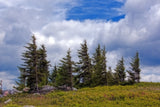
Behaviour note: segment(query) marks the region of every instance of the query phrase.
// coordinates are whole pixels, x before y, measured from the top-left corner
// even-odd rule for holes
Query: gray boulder
[[[13,100],[9,99],[4,102],[6,104],[12,101]]]

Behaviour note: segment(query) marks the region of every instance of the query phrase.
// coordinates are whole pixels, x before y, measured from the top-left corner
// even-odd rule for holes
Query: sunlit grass
[[[25,105],[33,105],[37,107],[66,107],[64,106],[73,107],[84,107],[88,106],[93,107],[105,107],[107,106],[112,107],[117,107],[122,106],[127,107],[125,106],[136,107],[147,107],[145,106],[159,107],[160,105],[160,83],[141,83],[137,84],[128,86],[101,86],[93,88],[86,88],[80,89],[76,91],[56,91],[43,95],[22,94],[1,98],[0,101],[0,106],[13,107],[17,107]],[[10,105],[4,105],[3,102],[11,97],[12,101]]]

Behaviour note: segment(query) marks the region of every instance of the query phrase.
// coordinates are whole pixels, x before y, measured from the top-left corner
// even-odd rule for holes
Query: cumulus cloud
[[[31,35],[35,32],[39,32],[42,28],[44,26],[49,23],[53,21],[62,20],[66,19],[65,18],[66,11],[73,7],[72,6],[76,5],[76,4],[75,0],[64,0],[66,1],[60,0],[48,0],[44,1],[42,0],[37,2],[37,0],[18,0],[14,1],[10,0],[0,0],[0,14],[2,14],[0,17],[0,49],[4,51],[0,51],[0,61],[1,59],[0,66],[0,70],[6,70],[8,65],[9,65],[11,70],[13,67],[11,67],[11,66],[15,66],[15,67],[14,71],[19,63],[19,59],[18,61],[17,57],[20,57],[20,53],[22,49],[20,48],[23,47],[28,42],[29,42]],[[54,37],[50,37],[47,41],[47,43],[49,39],[49,43],[50,45],[54,41]]]
[[[148,75],[153,73],[154,74],[158,76],[159,74],[160,76],[160,72],[159,69],[160,71],[160,66],[142,66],[142,74],[147,74]]]
[[[0,44],[3,44],[3,40],[5,36],[4,32],[0,32]]]
[[[141,76],[140,81],[143,82],[160,82],[160,71],[159,73],[160,69],[160,66],[148,66],[144,65],[146,66],[143,65],[141,66],[140,67],[141,71],[140,74],[140,78]],[[128,66],[129,68],[129,65]]]
[[[88,42],[91,55],[99,42],[102,45],[106,45],[106,46],[108,50],[108,65],[113,67],[114,68],[118,59],[122,56],[123,56],[127,59],[126,63],[128,63],[131,56],[132,58],[137,50],[138,52],[139,50],[142,64],[153,64],[155,56],[158,61],[160,58],[158,54],[160,50],[159,49],[158,45],[160,44],[159,39],[159,22],[160,24],[159,15],[160,3],[159,1],[155,1],[151,3],[149,0],[147,1],[144,0],[138,1],[127,0],[123,8],[126,13],[126,14],[125,18],[117,22],[107,21],[96,20],[74,21],[73,20],[67,21],[66,20],[53,22],[49,23],[44,26],[40,32],[40,34],[45,35],[46,40],[48,40],[52,37],[54,41],[55,42],[50,43],[50,49],[48,46],[49,52],[49,57],[53,56],[52,57],[52,59],[60,58],[60,57],[64,56],[65,52],[66,52],[66,48],[71,48],[75,51],[73,52],[75,53],[79,46],[76,45],[79,45],[85,38]],[[136,7],[141,4],[142,6]]]
[[[159,79],[160,75],[151,74],[149,75],[141,74],[141,78],[140,81],[145,82],[159,82],[160,81],[160,77]]]
[[[125,2],[124,6],[120,10],[126,14],[124,18],[117,22],[108,21],[100,20],[88,20],[80,21],[70,20],[66,20],[68,11],[79,3],[78,0],[47,0],[45,1],[41,0],[37,2],[37,0],[18,0],[14,1],[8,0],[0,0],[0,14],[4,14],[0,16],[0,49],[4,51],[0,51],[0,71],[5,70],[9,73],[11,71],[6,67],[10,66],[10,70],[17,66],[20,62],[20,56],[23,50],[24,50],[23,46],[30,40],[30,37],[33,33],[36,36],[38,45],[42,44],[46,45],[48,55],[48,59],[52,62],[52,65],[65,55],[68,48],[71,48],[74,60],[77,56],[77,50],[85,38],[87,40],[90,54],[94,53],[94,50],[99,42],[102,46],[106,44],[107,52],[108,66],[112,66],[113,69],[121,56],[123,56],[127,60],[126,63],[129,63],[128,59],[134,55],[136,51],[140,52],[141,63],[145,66],[142,70],[143,81],[159,81],[157,78],[160,76],[155,74],[159,73],[154,70],[159,71],[160,67],[148,67],[150,66],[159,65],[160,58],[159,56],[160,50],[158,46],[160,45],[160,30],[160,1],[158,0],[150,1],[152,0],[115,0],[121,2]],[[146,73],[150,70],[151,72],[150,74]],[[156,76],[156,80],[151,79]]]
[[[7,73],[4,71],[2,72],[0,72],[0,80],[2,80],[2,83],[3,87],[2,88],[6,90],[7,89],[12,89],[13,87],[14,85],[15,87],[15,82],[14,82],[17,77],[13,75],[9,74],[11,73]]]
[[[8,74],[14,75],[18,74],[17,67],[23,61],[20,61],[21,57],[21,53],[24,51],[24,47],[30,40],[31,35],[35,32],[39,32],[42,28],[45,25],[51,22],[51,21],[64,20],[66,15],[65,15],[67,10],[68,10],[73,7],[72,6],[76,5],[76,0],[64,0],[66,1],[60,0],[48,0],[44,1],[42,0],[37,2],[37,0],[14,0],[16,1],[8,0],[0,0],[0,15],[1,13],[0,20],[0,68],[0,72],[4,71]],[[43,41],[43,39],[39,42],[44,41],[46,42],[51,45],[55,38],[51,37],[49,39],[45,39],[45,36]],[[9,83],[12,81],[7,78]],[[3,85],[7,86],[7,82]],[[40,36],[40,38],[43,37],[44,36]],[[6,78],[5,81],[7,81]],[[10,72],[13,71],[15,72]],[[5,75],[7,74],[2,74]]]
[[[109,53],[108,51],[106,55],[107,57],[107,66],[112,67],[114,69],[116,65],[118,60],[121,60],[119,59],[123,56],[122,55],[119,51],[109,51]]]

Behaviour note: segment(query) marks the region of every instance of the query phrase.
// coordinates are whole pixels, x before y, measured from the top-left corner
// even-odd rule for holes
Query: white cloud
[[[109,51],[109,53],[108,51],[106,55],[107,57],[107,65],[108,67],[112,67],[112,69],[115,69],[115,67],[117,63],[118,59],[119,61],[122,56],[122,54],[118,51]]]
[[[23,50],[22,48],[29,40],[31,33],[35,33],[37,40],[37,44],[45,44],[47,49],[48,55],[48,60],[52,61],[52,65],[65,55],[68,48],[70,47],[75,60],[77,54],[77,50],[85,38],[87,40],[90,53],[93,54],[94,50],[98,43],[102,45],[106,45],[107,50],[108,66],[112,66],[114,69],[117,62],[122,55],[124,58],[130,58],[138,50],[142,59],[142,64],[149,63],[151,62],[150,59],[157,60],[158,64],[160,59],[159,55],[160,51],[159,47],[160,43],[160,4],[160,0],[116,0],[122,2],[126,1],[124,7],[119,10],[123,10],[125,14],[125,18],[117,22],[94,20],[77,21],[69,20],[69,21],[64,19],[67,17],[67,11],[76,5],[79,5],[77,0],[39,0],[37,3],[37,0],[0,0],[0,5],[6,5],[0,11],[1,16],[0,17],[0,49],[4,51],[0,51],[0,66],[2,69],[3,65],[8,65],[15,66],[19,64],[20,55],[19,50]],[[143,76],[142,81],[148,81],[150,80],[155,81],[160,81],[157,77],[159,75],[156,75],[160,69],[159,67],[144,67],[142,73]],[[149,75],[149,69],[151,73]],[[155,78],[155,80],[151,79]]]
[[[31,35],[31,33],[35,33],[32,31],[40,31],[43,26],[51,22],[51,21],[64,20],[66,16],[66,11],[74,6],[76,2],[75,1],[77,0],[45,0],[47,1],[39,0],[37,3],[37,0],[0,0],[0,6],[2,5],[2,8],[0,7],[0,14],[4,14],[0,16],[0,49],[4,51],[0,51],[0,58],[1,62],[0,63],[0,67],[3,71],[3,69],[9,69],[5,66],[10,65],[10,69],[12,69],[15,65],[14,69],[15,71],[17,65],[19,65],[19,60],[21,56],[19,52],[22,52],[18,50],[25,50],[20,48],[24,46],[25,46],[27,42],[29,42]],[[42,39],[39,42],[47,43],[47,46],[54,45],[55,41],[54,37],[45,37],[44,35],[40,35]]]
[[[69,48],[69,47],[75,50],[77,50],[79,44],[85,39],[87,40],[89,45],[89,49],[91,49],[91,53],[93,53],[93,51],[99,42],[100,43],[105,46],[109,49],[108,56],[109,60],[108,61],[108,66],[112,66],[116,65],[117,59],[123,56],[129,58],[127,57],[132,57],[131,54],[133,55],[137,50],[142,52],[139,54],[142,54],[147,57],[146,50],[148,46],[149,48],[151,43],[154,48],[156,48],[159,43],[152,39],[153,38],[160,39],[156,36],[159,35],[159,23],[160,19],[159,14],[159,10],[160,8],[157,1],[150,4],[149,0],[146,5],[145,2],[140,1],[142,2],[135,1],[132,6],[132,1],[127,1],[125,7],[126,13],[126,17],[118,22],[110,22],[93,20],[77,21],[69,20],[71,21],[63,21],[49,22],[51,23],[45,25],[40,32],[40,33],[44,35],[48,38],[49,37],[53,37],[55,41],[55,44],[53,44],[53,47],[56,46],[60,48],[64,51],[59,51],[56,53],[57,55],[66,53],[66,47]],[[139,12],[136,12],[137,6],[135,5],[142,3],[144,8],[140,8],[141,15]],[[49,52],[49,56],[54,55],[55,51],[55,49],[53,48],[49,48],[50,54]],[[148,50],[148,53],[154,53],[153,48],[150,49],[152,50]],[[134,11],[133,11],[129,9],[129,8],[131,4]],[[59,57],[57,56],[55,55],[55,57]],[[153,21],[156,20],[155,22]]]
[[[55,40],[54,37],[48,36],[50,37],[47,37],[43,35],[38,32],[35,32],[34,34],[36,37],[38,46],[39,45],[44,44],[48,47],[49,46],[51,46],[55,44]]]
[[[0,32],[0,43],[2,46],[4,38],[5,37],[5,33],[4,32]]]
[[[160,66],[142,66],[141,70],[142,68],[142,72],[140,73],[145,74],[149,74],[147,75],[151,74],[154,74],[158,76],[159,75],[160,77]]]
[[[3,87],[1,88],[6,89],[12,89],[13,87],[14,85],[15,87],[15,82],[14,82],[17,77],[8,73],[7,74],[4,70],[3,72],[0,72],[0,80],[2,80],[2,83]]]
[[[160,75],[151,74],[149,75],[141,74],[141,78],[140,81],[145,82],[160,82]]]
[[[1,3],[5,5],[10,7],[13,6],[17,5],[19,3],[25,1],[23,0],[0,0],[0,4]]]
[[[160,82],[160,71],[159,73],[160,69],[160,66],[142,66],[141,69],[140,77],[141,75],[141,81],[154,82]]]

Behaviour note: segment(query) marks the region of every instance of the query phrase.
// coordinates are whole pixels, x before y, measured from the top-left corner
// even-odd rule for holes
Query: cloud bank
[[[15,81],[16,76],[9,74],[4,71],[1,71],[0,74],[0,80],[2,80],[2,86],[3,84],[2,88],[5,89],[12,89],[13,87],[14,85],[15,87],[14,79]]]
[[[152,0],[116,0],[120,2],[124,2],[124,6],[118,9],[125,13],[125,17],[122,19],[116,22],[104,20],[90,20],[90,19],[81,21],[75,20],[66,20],[69,11],[75,6],[80,5],[78,0],[59,0],[47,0],[45,1],[41,0],[37,2],[37,0],[17,0],[13,2],[9,0],[0,0],[0,51],[0,69],[1,77],[7,75],[4,72],[11,75],[16,75],[10,77],[17,77],[18,71],[16,67],[21,63],[21,54],[24,50],[24,47],[28,41],[29,42],[31,35],[34,34],[37,38],[37,44],[45,44],[48,52],[48,58],[51,62],[53,66],[58,60],[64,56],[68,48],[71,48],[74,60],[76,60],[77,50],[79,48],[79,44],[85,39],[87,40],[90,54],[94,53],[94,50],[98,43],[106,46],[107,51],[107,57],[108,61],[107,66],[114,68],[118,59],[122,56],[126,59],[126,63],[130,62],[130,57],[134,56],[135,52],[139,50],[141,61],[142,69],[141,80],[144,81],[160,82],[159,77],[160,79],[160,55],[159,57],[160,50],[159,45],[160,47],[160,30],[160,1],[158,0],[150,1]],[[8,85],[13,83],[8,81]]]

